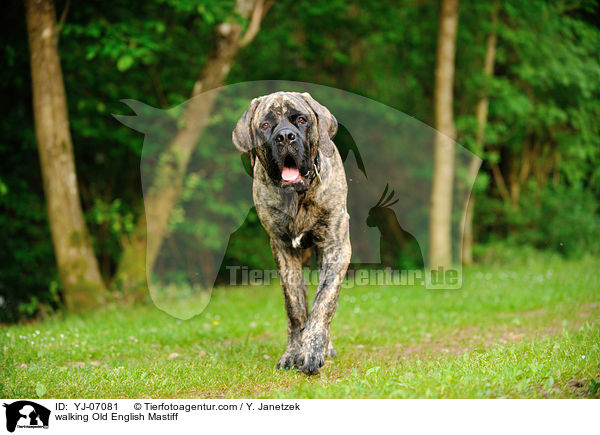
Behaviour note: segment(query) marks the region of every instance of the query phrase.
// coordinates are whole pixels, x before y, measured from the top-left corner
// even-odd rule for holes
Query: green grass
[[[600,260],[592,258],[568,261],[554,256],[527,251],[523,253],[488,252],[486,264],[465,270],[463,289],[450,291],[430,291],[419,288],[365,287],[343,290],[332,328],[332,337],[339,356],[325,365],[318,377],[308,377],[295,371],[278,371],[274,367],[285,346],[286,321],[279,287],[233,289],[215,291],[206,311],[190,321],[175,320],[152,306],[123,309],[115,307],[83,316],[56,317],[32,324],[3,327],[0,334],[0,397],[116,398],[121,397],[205,397],[324,398],[369,397],[478,398],[501,397],[537,398],[546,397],[599,397],[600,367]]]

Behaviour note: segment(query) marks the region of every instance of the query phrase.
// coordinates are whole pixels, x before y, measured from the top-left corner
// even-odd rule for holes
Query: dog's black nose
[[[290,144],[296,141],[296,136],[294,132],[290,129],[282,129],[275,134],[275,139],[278,144],[282,144],[286,142]]]

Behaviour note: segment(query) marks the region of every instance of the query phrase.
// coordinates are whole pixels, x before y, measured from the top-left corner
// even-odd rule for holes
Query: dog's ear
[[[311,108],[317,117],[317,130],[319,138],[318,139],[319,143],[318,146],[322,151],[326,157],[332,157],[335,145],[332,141],[336,134],[337,133],[338,125],[337,119],[332,115],[328,109],[319,103],[308,93],[300,93],[301,96]]]
[[[232,133],[232,140],[237,149],[248,154],[254,146],[254,136],[252,130],[252,121],[256,110],[260,102],[260,98],[254,98],[251,102],[249,107],[241,117]]]

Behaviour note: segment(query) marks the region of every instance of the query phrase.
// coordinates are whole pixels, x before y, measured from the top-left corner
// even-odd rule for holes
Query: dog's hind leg
[[[326,353],[326,357],[334,359],[337,358],[337,353],[334,348],[332,342],[330,338],[329,341]]]

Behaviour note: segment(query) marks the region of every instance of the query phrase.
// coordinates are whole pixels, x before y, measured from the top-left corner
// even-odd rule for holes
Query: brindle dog
[[[351,256],[349,229],[349,217],[346,206],[347,186],[342,160],[332,140],[337,131],[337,121],[327,108],[318,103],[308,93],[278,92],[254,99],[239,121],[232,135],[234,145],[243,152],[249,153],[254,172],[253,197],[259,218],[270,237],[271,248],[280,276],[288,319],[288,344],[276,367],[288,369],[293,366],[307,374],[317,374],[324,363],[325,356],[336,357],[330,338],[330,324],[336,309],[340,290]],[[319,281],[312,307],[309,313],[307,287],[302,272],[303,251],[312,247],[316,249],[319,268]]]

